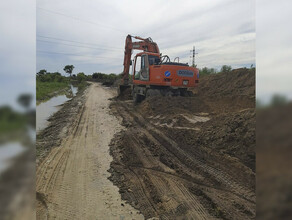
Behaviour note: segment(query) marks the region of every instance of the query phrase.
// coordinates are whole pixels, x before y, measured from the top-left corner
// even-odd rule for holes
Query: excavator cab
[[[149,81],[149,65],[148,58],[147,54],[139,53],[141,54],[137,54],[135,58],[135,63],[134,67],[133,76],[135,80]]]
[[[150,76],[149,73],[149,67],[153,65],[159,65],[160,61],[160,60],[159,56],[155,56],[150,54],[144,53],[140,53],[136,55],[135,60],[135,65],[134,65],[132,74],[134,80],[149,81]]]

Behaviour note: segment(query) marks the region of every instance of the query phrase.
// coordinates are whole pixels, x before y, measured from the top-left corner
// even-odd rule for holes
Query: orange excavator
[[[160,53],[158,45],[150,38],[145,39],[140,37],[128,35],[126,38],[124,57],[124,69],[122,75],[122,80],[119,89],[119,93],[121,94],[127,89],[131,87],[133,99],[136,102],[141,102],[145,97],[154,96],[189,96],[193,94],[189,89],[198,85],[199,72],[197,68],[191,67],[188,64],[180,63],[178,56],[172,63],[169,57]],[[142,50],[143,52],[137,54],[134,58],[134,66],[131,57],[133,50]],[[132,83],[130,86],[129,73],[130,67],[132,65]],[[140,41],[132,42],[132,37]]]

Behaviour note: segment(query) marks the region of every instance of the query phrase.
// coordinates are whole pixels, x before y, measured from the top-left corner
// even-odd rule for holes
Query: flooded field
[[[19,142],[14,142],[12,143],[8,143],[0,146],[0,174],[8,168],[11,163],[13,158],[21,154],[25,149],[23,145]]]
[[[49,122],[47,121],[50,116],[59,110],[62,104],[69,100],[77,94],[78,88],[71,85],[71,90],[68,94],[64,94],[56,96],[52,98],[45,102],[39,104],[36,108],[36,132],[38,132],[46,127],[47,127]]]

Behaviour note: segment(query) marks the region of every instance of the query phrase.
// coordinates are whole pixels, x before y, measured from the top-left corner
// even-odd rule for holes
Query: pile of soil
[[[197,216],[196,218],[251,219],[255,216],[255,82],[255,71],[246,69],[238,69],[228,73],[223,73],[204,77],[201,81],[197,92],[194,97],[150,97],[138,105],[118,99],[111,104],[112,112],[123,119],[123,125],[128,128],[119,134],[112,142],[111,151],[114,160],[111,165],[111,179],[119,188],[123,198],[143,213],[145,217],[162,217],[173,219],[182,217],[193,218],[194,208],[189,202],[196,203],[186,195],[192,194],[207,211],[208,215]],[[176,189],[176,184],[183,185],[188,190],[182,198]],[[230,195],[226,192],[232,192],[239,196]],[[222,192],[215,191],[219,187]],[[173,209],[169,207],[178,205]]]
[[[209,75],[200,79],[198,88],[196,88],[196,92],[201,96],[211,96],[216,95],[214,96],[221,95],[219,96],[231,95],[238,96],[242,95],[253,96],[255,95],[255,69],[239,68],[241,69],[235,69],[230,72]]]
[[[260,110],[257,113],[257,219],[291,219],[292,213],[291,209],[292,205],[292,182],[291,184],[292,175],[291,171],[292,163],[291,159],[292,155],[292,138],[291,134],[292,126],[292,118],[291,114],[292,110],[292,102],[287,105]]]
[[[184,97],[179,96],[175,97],[151,97],[145,100],[137,106],[137,110],[142,114],[146,116],[149,115],[161,114],[166,115],[170,115],[189,112],[188,113],[208,112],[215,114],[225,113],[237,111],[242,109],[251,108],[255,108],[255,101],[254,97],[246,96],[237,96],[231,95],[222,97],[216,96],[206,96]]]

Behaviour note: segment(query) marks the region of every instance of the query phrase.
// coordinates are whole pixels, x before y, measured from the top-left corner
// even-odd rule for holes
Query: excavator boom
[[[132,51],[135,50],[141,50],[145,52],[150,52],[160,54],[158,46],[155,42],[153,42],[151,38],[149,38],[145,39],[137,36],[133,36],[129,35],[126,38],[125,44],[124,61],[123,66],[124,64],[123,77],[122,81],[123,80],[122,84],[126,86],[129,82],[129,71],[131,60]],[[133,42],[132,43],[132,38],[134,38],[139,40],[141,41]]]

